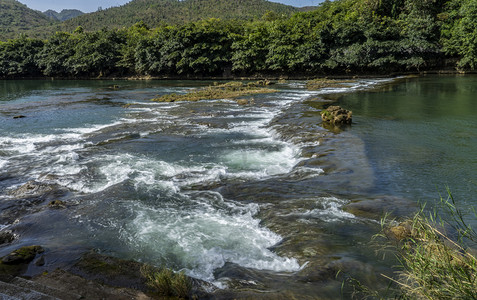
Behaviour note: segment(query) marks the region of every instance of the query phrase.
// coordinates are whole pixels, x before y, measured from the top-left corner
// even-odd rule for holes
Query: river
[[[448,185],[459,199],[470,205],[475,203],[477,132],[477,102],[474,97],[477,86],[477,76],[430,77],[356,80],[345,87],[308,91],[302,81],[291,81],[274,85],[279,92],[254,96],[253,105],[240,105],[230,100],[207,100],[195,102],[155,103],[149,99],[168,93],[184,93],[193,88],[212,84],[205,81],[0,81],[0,229],[13,231],[18,238],[11,244],[0,246],[0,257],[21,246],[39,244],[46,249],[44,266],[30,266],[28,276],[74,263],[81,254],[92,249],[101,253],[183,271],[190,276],[211,282],[223,296],[264,295],[272,298],[283,297],[333,299],[341,295],[342,276],[335,276],[339,270],[375,287],[387,285],[379,273],[392,274],[392,260],[383,261],[375,253],[370,237],[380,229],[379,220],[384,212],[393,211],[396,216],[411,214],[419,201],[435,201]],[[335,101],[354,112],[352,127],[331,131],[322,127],[319,113],[323,106]],[[16,190],[32,180],[47,192],[20,196]],[[63,201],[64,209],[55,209],[47,204],[55,199]]]

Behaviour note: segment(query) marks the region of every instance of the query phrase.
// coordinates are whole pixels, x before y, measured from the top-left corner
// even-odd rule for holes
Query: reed
[[[382,275],[396,283],[401,291],[401,297],[405,299],[477,299],[477,261],[474,248],[477,240],[477,234],[467,222],[462,210],[457,207],[452,194],[448,191],[447,199],[441,198],[439,208],[427,213],[424,207],[411,218],[406,219],[397,225],[389,225],[394,222],[383,221],[383,230],[381,236],[385,237],[394,245],[395,253],[400,263],[399,270],[394,278]],[[477,217],[474,210],[474,217]]]
[[[190,279],[182,272],[175,272],[168,268],[162,267],[158,269],[152,267],[145,264],[141,269],[141,274],[145,277],[147,285],[151,288],[159,295],[163,297],[175,297],[179,299],[190,299],[192,286]]]

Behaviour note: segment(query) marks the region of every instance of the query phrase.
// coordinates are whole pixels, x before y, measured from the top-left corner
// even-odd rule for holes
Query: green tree
[[[445,10],[441,17],[444,23],[442,27],[442,35],[443,49],[446,54],[459,57],[458,67],[465,69],[475,69],[477,66],[477,23],[474,21],[477,20],[477,0],[454,0],[448,2]]]
[[[265,63],[269,38],[269,33],[265,22],[259,21],[245,24],[242,34],[236,35],[233,38],[233,42],[231,46],[232,55],[231,57],[232,71],[235,73],[244,75],[263,71],[265,68]]]
[[[117,65],[121,57],[121,51],[122,46],[125,42],[124,36],[117,31],[102,30],[90,33],[89,32],[76,35],[73,36],[74,45],[74,54],[67,59],[65,63],[68,68],[70,69],[74,76],[99,77],[105,76],[119,72]]]
[[[0,42],[0,77],[8,78],[40,76],[41,72],[36,60],[36,55],[42,48],[44,44],[41,40],[31,39],[22,34],[19,39],[11,40],[4,42]]]
[[[118,61],[116,66],[126,74],[141,74],[136,67],[136,53],[138,46],[142,41],[147,39],[151,34],[150,28],[142,21],[137,23],[128,29],[120,30],[118,34],[122,35],[123,41],[120,48],[120,58]]]
[[[208,19],[210,20],[201,21],[183,26],[177,31],[178,42],[184,47],[180,59],[176,64],[177,72],[181,74],[214,75],[221,75],[230,63],[232,48],[231,50],[232,41],[231,33],[234,29],[234,24],[229,22],[225,22],[218,19]]]
[[[41,69],[44,75],[49,76],[69,77],[73,75],[72,71],[65,63],[70,57],[74,55],[74,47],[75,45],[73,39],[70,34],[63,32],[58,32],[48,39],[36,58]]]

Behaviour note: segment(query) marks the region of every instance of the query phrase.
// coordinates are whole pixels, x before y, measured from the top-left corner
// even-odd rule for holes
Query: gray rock
[[[41,300],[52,300],[58,298],[52,297],[47,295],[33,290],[29,288],[25,288],[14,284],[5,283],[0,281],[0,299],[18,299]]]
[[[10,231],[2,231],[4,232],[0,232],[0,245],[11,243],[15,238],[15,235]]]
[[[44,249],[40,246],[27,246],[18,249],[3,257],[1,262],[4,264],[9,265],[13,265],[27,263],[31,262],[36,256],[38,254],[44,252]]]
[[[54,190],[54,188],[52,185],[41,183],[34,181],[30,181],[12,191],[10,191],[10,195],[15,196],[13,197],[23,198],[40,196],[44,194],[48,193]]]
[[[60,299],[65,300],[70,300],[81,299],[82,297],[78,294],[67,291],[63,291],[59,289],[40,284],[33,281],[28,280],[18,277],[16,277],[10,284],[16,285],[17,287],[21,287],[26,289],[30,289],[43,294]]]

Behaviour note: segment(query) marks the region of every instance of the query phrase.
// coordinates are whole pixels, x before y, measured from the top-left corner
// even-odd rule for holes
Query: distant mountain
[[[177,0],[134,0],[125,5],[82,15],[67,21],[62,24],[63,30],[71,31],[80,26],[87,30],[97,30],[105,27],[112,28],[128,27],[140,21],[142,21],[152,28],[164,23],[171,24],[180,24],[192,21],[211,18],[230,19],[239,19],[248,20],[261,17],[268,12],[272,12],[278,15],[290,15],[298,10],[298,8],[264,0],[185,0],[181,1]]]
[[[318,6],[306,6],[298,8],[299,11],[304,12],[310,11],[314,10],[318,8]]]
[[[84,14],[82,11],[74,9],[64,9],[59,13],[53,10],[48,10],[42,13],[45,15],[55,20],[61,21],[65,21],[79,16]]]
[[[4,40],[8,38],[15,38],[18,34],[32,29],[50,25],[55,22],[42,13],[38,11],[30,9],[25,5],[15,0],[0,0],[0,40]]]

